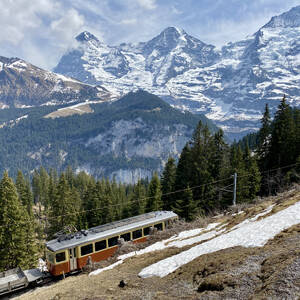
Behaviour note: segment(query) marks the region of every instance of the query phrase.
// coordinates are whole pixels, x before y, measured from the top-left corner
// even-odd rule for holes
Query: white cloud
[[[208,43],[220,46],[229,41],[235,41],[255,32],[268,21],[271,16],[278,14],[296,5],[298,0],[256,0],[240,3],[236,0],[216,0],[212,2],[208,0],[187,0],[183,1],[175,0],[169,1],[161,0],[40,0],[0,0],[0,55],[11,57],[16,56],[23,58],[39,66],[50,69],[56,65],[60,56],[73,44],[75,36],[83,30],[87,30],[96,35],[102,41],[111,45],[116,45],[122,42],[135,42],[146,41],[152,38],[168,26],[177,26],[183,28],[190,34]]]
[[[17,56],[37,65],[48,69],[54,66],[57,62],[58,58],[68,46],[78,32],[84,25],[85,19],[78,11],[73,8],[67,9],[63,8],[63,3],[55,0],[0,0],[0,47],[1,51],[0,55],[9,56]]]
[[[52,34],[61,41],[62,45],[64,45],[69,42],[73,40],[75,34],[77,34],[80,29],[84,26],[85,21],[83,16],[78,13],[75,9],[70,9],[69,11],[58,19],[52,21],[50,25],[51,31]]]
[[[133,18],[129,19],[124,19],[119,23],[126,25],[135,25],[137,23],[137,19],[136,18]]]
[[[157,7],[156,2],[156,0],[136,0],[138,4],[142,7],[146,9],[151,10],[155,9]]]

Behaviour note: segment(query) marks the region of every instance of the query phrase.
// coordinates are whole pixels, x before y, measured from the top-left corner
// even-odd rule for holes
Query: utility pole
[[[237,174],[235,171],[234,176],[234,183],[233,198],[233,206],[236,206],[236,188],[237,178]]]

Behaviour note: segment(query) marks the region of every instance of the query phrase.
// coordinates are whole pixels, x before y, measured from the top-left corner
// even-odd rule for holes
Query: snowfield
[[[201,244],[193,247],[176,255],[167,258],[157,262],[141,270],[138,276],[145,278],[155,276],[163,277],[171,273],[182,266],[192,261],[202,255],[237,246],[248,247],[263,247],[269,240],[273,238],[282,231],[296,224],[300,223],[300,201],[284,209],[267,217],[263,217],[271,212],[275,205],[270,206],[253,217],[246,219],[229,230],[226,230],[226,224],[214,223],[209,224],[206,228],[201,228],[184,231],[168,239],[157,242],[143,249],[119,256],[117,262],[105,268],[99,269],[90,273],[89,275],[96,275],[106,270],[111,269],[118,265],[123,263],[125,259],[136,256],[141,255],[170,247],[174,247],[181,248],[185,246],[205,241]],[[243,212],[237,213],[242,214]]]
[[[164,277],[177,269],[183,265],[188,263],[200,256],[209,253],[236,246],[251,247],[261,247],[265,245],[267,241],[273,238],[283,230],[300,223],[300,202],[299,202],[277,213],[259,220],[253,220],[249,219],[249,222],[245,222],[231,231],[218,236],[206,242],[181,253],[170,257],[160,261],[143,269],[138,275],[144,278],[155,276]]]

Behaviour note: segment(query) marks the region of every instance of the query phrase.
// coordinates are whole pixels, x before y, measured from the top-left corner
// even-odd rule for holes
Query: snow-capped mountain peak
[[[88,31],[84,31],[82,32],[78,35],[77,35],[75,39],[79,42],[83,42],[94,41],[99,42],[98,38],[89,32]]]
[[[273,112],[285,93],[293,105],[300,105],[300,5],[287,12],[273,18],[255,33],[241,41],[227,44],[220,52],[212,45],[207,44],[176,27],[169,27],[147,42],[131,44],[123,44],[113,47],[98,43],[90,42],[84,43],[84,47],[79,46],[63,56],[55,71],[78,79],[91,84],[100,84],[120,95],[140,88],[162,97],[175,107],[197,113],[205,113],[207,117],[213,119],[231,138],[238,138],[251,131],[257,130],[260,126],[259,121],[267,102]]]
[[[286,12],[281,14],[282,15],[272,17],[271,20],[262,28],[272,27],[270,28],[281,27],[299,27],[300,25],[300,5],[293,8]]]

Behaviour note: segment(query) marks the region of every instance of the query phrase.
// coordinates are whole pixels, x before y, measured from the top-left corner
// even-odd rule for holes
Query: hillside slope
[[[0,148],[0,172],[7,168],[13,177],[19,169],[27,173],[42,165],[46,168],[54,168],[58,170],[64,170],[68,165],[78,172],[83,170],[99,178],[103,176],[111,178],[115,177],[117,181],[132,183],[141,178],[151,177],[153,172],[161,170],[170,155],[177,158],[186,142],[190,139],[199,120],[207,123],[212,130],[217,130],[215,126],[203,116],[183,113],[173,108],[159,98],[146,92],[140,91],[131,93],[119,100],[111,103],[90,103],[84,107],[76,105],[64,107],[47,107],[0,111],[0,144],[6,146]]]
[[[93,86],[78,81],[72,78],[44,70],[33,65],[19,58],[7,58],[0,56],[0,109],[7,108],[22,108],[30,106],[51,105],[58,105],[75,102],[83,102],[87,100],[110,100],[112,96],[108,90],[100,86]]]
[[[78,277],[70,277],[52,286],[40,289],[22,296],[21,299],[170,299],[299,299],[300,289],[300,187],[297,186],[287,192],[258,201],[255,205],[243,207],[242,211],[221,215],[205,220],[199,220],[191,224],[180,223],[173,228],[153,236],[151,241],[146,242],[149,247],[138,250],[146,245],[132,246],[130,250],[120,248],[120,252],[130,252],[122,256],[118,255],[114,258],[102,263],[103,267],[118,261],[109,268],[97,270],[92,277],[83,274]],[[162,277],[150,276],[143,278],[143,273],[148,269],[162,262],[192,251],[198,249],[198,255],[190,262],[182,264],[184,259],[178,264],[176,270],[167,275],[160,273]],[[249,240],[248,245],[244,246],[225,247],[229,236],[244,229],[248,229],[248,234],[245,232],[241,240]],[[200,252],[222,238],[225,245],[219,242],[219,249],[206,254]],[[122,279],[127,284],[122,288],[118,286]],[[170,265],[166,264],[162,271],[168,270]],[[205,221],[210,224],[204,226]],[[154,272],[160,268],[153,268]],[[264,223],[270,226],[263,227]]]

